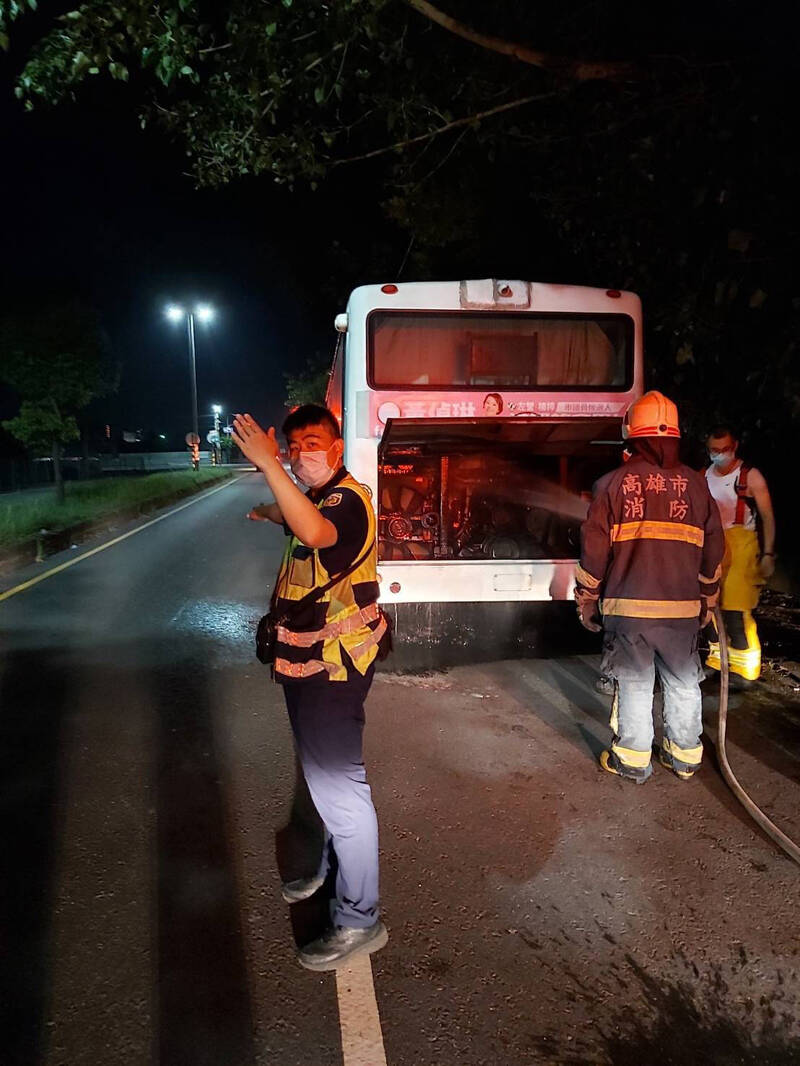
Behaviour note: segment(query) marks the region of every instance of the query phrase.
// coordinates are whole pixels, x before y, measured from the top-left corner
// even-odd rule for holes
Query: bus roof
[[[359,286],[350,294],[348,313],[365,313],[372,309],[423,310],[503,310],[537,312],[607,313],[627,314],[637,318],[641,315],[641,304],[638,296],[632,292],[583,286],[550,284],[520,280],[492,279],[425,282],[402,282]]]

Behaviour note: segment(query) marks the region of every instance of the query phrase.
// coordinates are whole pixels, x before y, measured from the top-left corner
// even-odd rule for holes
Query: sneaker
[[[355,928],[336,926],[329,928],[323,935],[300,950],[297,959],[304,968],[319,972],[334,970],[347,965],[356,955],[374,953],[388,942],[388,932],[383,922],[377,921],[367,928]]]
[[[688,770],[678,769],[673,762],[672,758],[660,748],[659,753],[659,760],[660,764],[672,772],[682,780],[690,780],[694,775],[696,770]]]
[[[638,784],[642,784],[646,782],[652,772],[649,766],[642,769],[635,769],[624,767],[614,752],[605,749],[600,755],[599,760],[601,767],[608,772],[625,779],[633,781]]]
[[[298,902],[309,898],[313,895],[321,888],[324,883],[324,878],[320,876],[316,876],[309,878],[299,879],[283,883],[281,889],[281,893],[284,900],[288,903]]]

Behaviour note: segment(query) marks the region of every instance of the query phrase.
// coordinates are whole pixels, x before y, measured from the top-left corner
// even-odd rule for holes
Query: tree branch
[[[424,134],[353,157],[342,159],[332,160],[331,167],[361,161],[372,158],[419,143],[440,135],[450,130],[474,123],[491,116],[531,103],[551,98],[557,94],[551,92],[518,99],[498,106],[448,123]]]
[[[477,31],[441,11],[426,0],[404,0],[416,11],[450,32],[480,47],[541,68],[565,78],[580,81],[602,80],[613,81],[635,81],[641,77],[641,73],[634,64],[627,62],[588,61],[567,57],[556,56]]]

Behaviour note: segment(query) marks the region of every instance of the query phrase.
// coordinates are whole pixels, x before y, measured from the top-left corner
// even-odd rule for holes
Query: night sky
[[[219,402],[227,412],[247,410],[265,421],[280,420],[284,413],[284,371],[301,367],[312,353],[334,349],[333,316],[344,307],[349,283],[345,282],[338,301],[326,275],[337,234],[348,212],[348,192],[344,184],[326,194],[287,190],[257,179],[220,190],[198,190],[182,172],[186,161],[179,148],[155,131],[141,131],[133,103],[114,91],[83,96],[80,105],[25,115],[12,101],[9,79],[5,77],[0,105],[5,157],[0,178],[4,209],[3,307],[36,296],[76,295],[98,309],[122,368],[119,393],[92,404],[93,423],[111,422],[114,428],[167,434],[176,448],[192,425],[185,326],[173,326],[162,315],[167,301],[210,301],[218,312],[212,326],[197,325],[198,398],[201,430],[210,429],[210,405]],[[0,418],[15,414],[14,397],[4,392]],[[362,206],[356,227],[381,224]]]

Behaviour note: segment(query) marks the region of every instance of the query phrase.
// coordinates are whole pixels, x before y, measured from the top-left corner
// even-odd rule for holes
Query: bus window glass
[[[375,388],[456,388],[534,390],[575,388],[612,390],[628,389],[632,363],[633,323],[626,315],[539,315],[522,313],[416,312],[380,312],[374,312],[369,319],[370,384]]]

